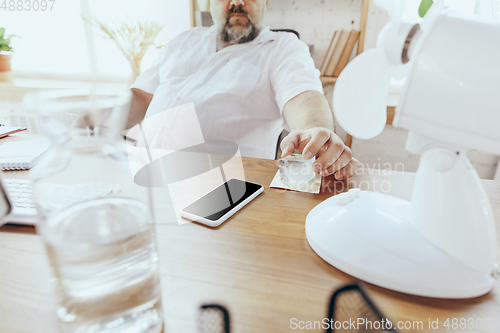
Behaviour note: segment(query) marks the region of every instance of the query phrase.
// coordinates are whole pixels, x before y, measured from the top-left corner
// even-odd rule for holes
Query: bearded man
[[[150,68],[141,74],[132,86],[133,97],[128,127],[132,127],[143,119],[184,104],[194,103],[200,127],[205,141],[220,140],[229,140],[238,144],[242,156],[275,159],[278,138],[284,129],[290,132],[281,142],[282,158],[297,151],[309,159],[316,155],[312,170],[325,176],[335,173],[335,178],[340,180],[353,175],[358,163],[353,157],[350,150],[334,132],[333,114],[323,92],[318,71],[315,67],[307,45],[299,40],[294,34],[283,32],[272,32],[263,22],[269,0],[211,0],[211,12],[215,25],[209,28],[198,27],[182,33],[167,44],[157,60]],[[189,135],[189,129],[178,127],[173,120],[168,128],[161,129],[170,135]]]

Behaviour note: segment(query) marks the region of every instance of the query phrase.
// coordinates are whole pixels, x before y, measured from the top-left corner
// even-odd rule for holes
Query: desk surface
[[[344,183],[324,178],[322,193],[315,195],[273,189],[268,187],[277,169],[276,161],[243,158],[244,167],[247,180],[265,185],[265,192],[216,230],[195,224],[177,226],[157,225],[157,235],[160,257],[163,303],[166,325],[165,332],[176,333],[196,332],[197,308],[203,303],[219,303],[228,307],[231,315],[233,332],[290,332],[290,318],[305,321],[320,320],[326,316],[327,303],[333,290],[355,279],[331,266],[318,257],[309,246],[305,237],[304,224],[308,212],[316,205],[335,193],[334,188],[342,189]],[[33,227],[7,226],[0,227],[0,332],[54,332],[57,325],[54,310],[55,301],[50,284],[50,271],[41,238],[35,234]],[[428,328],[428,321],[438,319],[442,323],[448,318],[498,318],[500,314],[500,283],[497,283],[494,290],[485,296],[469,300],[439,300],[407,295],[368,285],[367,289],[377,304],[392,321],[423,321]],[[389,189],[389,193],[406,199],[410,198],[415,174],[390,173],[371,169],[366,175],[354,177],[358,184],[363,181],[375,188],[385,182],[384,188]],[[500,222],[500,182],[483,181],[492,204],[496,220]],[[8,172],[5,177],[26,178],[26,172]],[[481,332],[499,332],[498,328],[467,330]],[[159,209],[155,212],[159,217],[168,213]],[[410,329],[403,332],[422,332],[427,330]],[[322,332],[322,330],[308,330],[308,332]]]

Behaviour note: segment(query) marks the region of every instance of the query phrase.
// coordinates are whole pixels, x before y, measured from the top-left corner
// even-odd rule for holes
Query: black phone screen
[[[187,213],[202,217],[208,220],[215,221],[219,220],[223,216],[252,195],[259,190],[263,186],[237,179],[230,179],[202,197],[185,208],[183,210]]]

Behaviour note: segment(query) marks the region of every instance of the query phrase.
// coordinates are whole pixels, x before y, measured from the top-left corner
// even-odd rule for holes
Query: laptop
[[[38,218],[38,211],[33,196],[32,180],[12,179],[7,179],[3,178],[1,182],[0,191],[0,225],[7,223],[29,225],[36,225]],[[48,193],[58,193],[58,196],[55,200],[60,206],[68,206],[75,203],[98,198],[115,193],[119,192],[119,185],[114,185],[107,183],[96,183],[63,185],[59,184],[44,184]],[[65,196],[59,195],[61,193],[65,193]]]

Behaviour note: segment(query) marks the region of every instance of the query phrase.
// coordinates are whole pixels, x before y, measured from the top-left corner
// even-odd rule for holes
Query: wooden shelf
[[[337,81],[337,77],[332,77],[320,76],[320,79],[324,89],[325,88],[328,86],[332,85]]]
[[[360,23],[359,28],[360,34],[357,42],[357,46],[356,55],[358,55],[363,52],[366,32],[366,29],[370,0],[362,0],[360,15]],[[321,76],[320,79],[323,85],[323,89],[333,84],[337,81],[337,77],[329,77]]]
[[[333,77],[321,76],[320,79],[322,83],[335,83],[337,81],[337,77]]]

